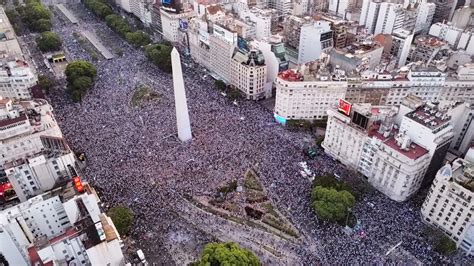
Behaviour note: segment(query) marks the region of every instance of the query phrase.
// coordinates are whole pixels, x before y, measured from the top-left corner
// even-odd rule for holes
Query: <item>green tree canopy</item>
[[[257,256],[252,252],[244,248],[241,248],[238,244],[231,242],[226,243],[210,243],[206,245],[201,255],[201,259],[197,261],[194,265],[203,266],[221,266],[219,265],[225,266],[229,265],[236,266],[253,266],[260,265],[260,262]]]
[[[38,84],[41,88],[47,92],[54,86],[54,82],[51,78],[46,75],[39,75],[38,78]]]
[[[80,60],[76,61],[75,61],[68,64],[65,71],[66,76],[69,83],[73,83],[75,79],[79,77],[84,76],[94,79],[97,75],[97,71],[94,65],[86,61]]]
[[[49,31],[45,31],[38,37],[36,41],[39,49],[44,52],[55,51],[56,51],[60,50],[62,42],[58,35],[56,33]]]
[[[104,18],[109,15],[113,14],[113,12],[111,8],[103,1],[97,0],[85,0],[84,2],[85,6],[89,9],[96,15],[102,18]]]
[[[312,205],[316,213],[322,218],[329,221],[334,222],[338,222],[343,221],[347,214],[349,209],[353,207],[355,203],[355,199],[353,195],[349,192],[344,190],[338,191],[333,188],[326,188],[321,186],[317,186],[313,188],[311,195],[312,201]]]
[[[108,212],[108,214],[111,218],[117,230],[121,236],[123,236],[127,234],[130,229],[133,222],[134,216],[133,212],[127,207],[123,205],[111,208]]]
[[[451,255],[455,253],[457,247],[456,246],[455,242],[445,235],[443,234],[438,240],[438,241],[435,247],[435,250],[440,253],[444,255]]]
[[[112,14],[105,17],[106,23],[109,27],[123,37],[125,37],[127,33],[131,32],[131,28],[128,22],[120,16],[118,15]]]
[[[30,30],[38,32],[45,27],[45,20],[50,21],[51,17],[51,13],[46,7],[42,5],[40,1],[34,0],[27,1],[22,13],[22,20],[29,26]]]
[[[65,73],[67,78],[69,91],[72,99],[77,102],[82,100],[88,89],[92,87],[93,81],[97,74],[97,71],[94,65],[86,61],[75,61],[67,65]]]
[[[41,32],[50,31],[52,29],[52,25],[50,20],[48,19],[39,19],[38,21],[34,22],[33,28],[37,30],[35,31]]]
[[[136,47],[144,46],[149,44],[151,40],[147,33],[146,33],[142,31],[136,31],[134,32],[129,32],[125,34],[125,37],[127,41],[131,44]]]
[[[152,44],[154,45],[150,45],[145,48],[145,53],[148,58],[163,71],[169,73],[171,73],[172,69],[171,60],[171,56],[172,46],[167,45],[163,44]]]

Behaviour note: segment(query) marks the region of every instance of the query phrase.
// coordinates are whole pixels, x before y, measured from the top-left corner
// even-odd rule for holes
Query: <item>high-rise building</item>
[[[414,32],[417,33],[421,32],[423,33],[427,33],[432,22],[435,11],[436,5],[433,3],[428,3],[427,0],[422,0],[418,5],[417,17],[416,19]]]
[[[450,21],[450,16],[452,16],[451,12],[453,11],[453,14],[456,6],[455,1],[457,0],[435,0],[432,2],[436,5],[435,12],[433,18],[433,23],[440,22],[445,22]]]
[[[474,166],[473,162],[461,159],[457,159],[450,165],[448,164],[439,169],[432,185],[422,206],[421,211],[424,222],[438,228],[456,243],[456,246],[472,256],[474,252]]]
[[[294,62],[296,64],[304,64],[319,59],[321,53],[330,50],[333,46],[333,34],[331,29],[330,22],[321,20],[315,21],[309,17],[301,18],[294,16],[290,16],[285,26],[286,46],[290,61]]]
[[[448,113],[451,118],[451,123],[453,126],[454,135],[453,140],[451,143],[450,150],[453,153],[459,156],[464,156],[468,150],[474,143],[474,103],[456,103],[448,109]]]
[[[338,16],[345,19],[346,17],[346,13],[350,11],[354,6],[355,8],[355,1],[353,0],[329,0],[328,11],[330,13]]]
[[[192,10],[184,11],[178,13],[176,12],[170,11],[166,7],[162,6],[160,10],[161,18],[161,23],[162,27],[163,37],[167,40],[174,43],[181,41],[179,31],[180,25],[180,21],[190,19],[193,15]]]
[[[347,42],[347,34],[348,22],[345,20],[332,16],[325,14],[324,14],[320,16],[322,20],[329,21],[331,24],[331,29],[333,33],[333,44],[334,48],[338,48],[341,49],[345,47]]]
[[[405,10],[402,5],[393,3],[381,2],[380,7],[374,32],[374,34],[384,33],[385,34],[391,34],[394,30],[399,29],[404,27],[405,23]]]
[[[411,62],[415,62],[420,61],[429,64],[441,50],[447,48],[448,44],[444,41],[436,37],[426,36],[420,36],[414,39],[415,48],[411,50],[407,61]]]
[[[231,60],[234,49],[237,45],[237,33],[228,30],[217,24],[213,24],[213,33],[209,35],[210,51],[210,70],[214,73],[220,78],[227,83],[231,83]]]
[[[248,99],[256,100],[265,98],[265,87],[267,70],[262,52],[257,50],[247,51],[236,49],[231,61],[231,84],[241,91],[245,96]]]
[[[392,44],[390,52],[391,55],[398,59],[397,66],[399,68],[405,65],[408,56],[411,48],[411,44],[413,40],[414,34],[406,30],[402,29],[398,29],[393,31],[392,35]]]
[[[360,20],[359,25],[363,26],[367,29],[368,33],[372,34],[374,33],[376,28],[377,22],[379,16],[379,12],[381,7],[381,2],[378,0],[364,0],[361,12]]]

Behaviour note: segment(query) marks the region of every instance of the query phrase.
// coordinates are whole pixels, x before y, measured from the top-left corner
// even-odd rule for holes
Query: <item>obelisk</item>
[[[174,91],[175,99],[176,117],[177,121],[178,137],[182,142],[185,142],[192,139],[191,129],[186,97],[182,72],[181,64],[180,55],[176,48],[173,48],[171,53],[172,69]]]

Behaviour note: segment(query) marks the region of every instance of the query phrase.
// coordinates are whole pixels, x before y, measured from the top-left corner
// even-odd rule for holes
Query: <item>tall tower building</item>
[[[172,66],[173,82],[175,98],[175,103],[177,122],[178,136],[180,140],[184,142],[192,139],[191,129],[188,110],[183,78],[182,73],[180,56],[176,48],[173,48],[171,55]]]

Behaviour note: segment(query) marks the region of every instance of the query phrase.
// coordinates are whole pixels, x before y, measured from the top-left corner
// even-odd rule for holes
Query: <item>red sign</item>
[[[338,110],[348,116],[350,115],[351,107],[352,107],[351,103],[348,102],[342,99],[339,99],[339,103]]]

